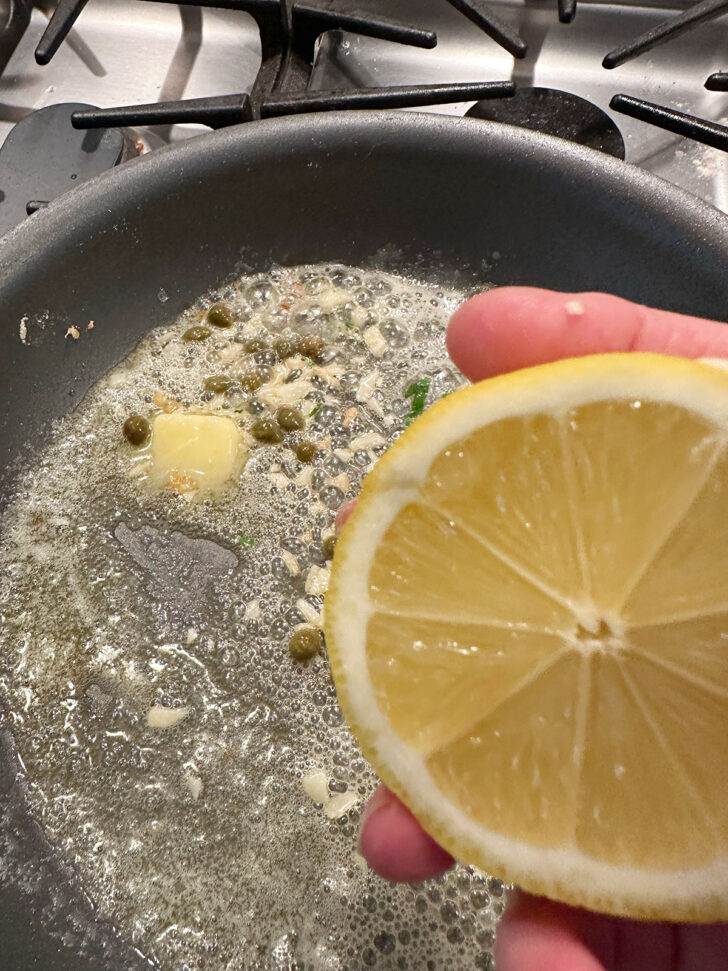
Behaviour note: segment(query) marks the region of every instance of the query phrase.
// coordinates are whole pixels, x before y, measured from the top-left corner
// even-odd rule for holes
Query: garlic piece
[[[368,450],[386,444],[385,437],[378,432],[372,431],[360,435],[350,441],[350,447],[356,451],[361,450]]]
[[[288,384],[282,383],[269,383],[262,386],[257,393],[257,397],[271,408],[274,409],[280,406],[292,406],[297,404],[314,389],[311,382],[304,378],[299,378]]]
[[[377,325],[372,325],[362,332],[362,336],[364,340],[371,352],[376,357],[380,357],[388,350],[388,344]]]
[[[348,475],[345,471],[330,479],[330,484],[337,487],[346,493],[350,490],[351,486]]]
[[[330,572],[329,568],[319,566],[314,564],[311,567],[307,575],[305,585],[305,591],[307,594],[320,595],[324,594],[328,587],[329,578]]]
[[[246,603],[244,615],[246,620],[257,620],[261,618],[262,614],[259,600],[255,599]]]
[[[159,705],[155,705],[147,711],[147,724],[149,728],[165,730],[175,726],[188,716],[190,709],[186,707],[178,708],[169,708]]]
[[[324,806],[324,813],[330,819],[336,819],[344,815],[357,804],[358,798],[356,794],[352,792],[344,792],[332,796]]]
[[[329,798],[328,781],[325,772],[318,768],[312,768],[301,780],[301,784],[307,796],[315,803],[319,803],[326,804]]]
[[[300,572],[300,568],[298,560],[294,554],[287,550],[281,550],[280,555],[291,575],[296,577]]]
[[[323,627],[323,613],[316,610],[311,603],[304,598],[300,598],[295,605],[308,624],[321,628]]]
[[[356,396],[356,400],[361,403],[365,403],[369,401],[377,387],[379,376],[378,372],[372,371],[362,379],[357,390]]]
[[[203,791],[204,785],[201,778],[189,770],[184,773],[184,781],[193,799],[198,800]]]

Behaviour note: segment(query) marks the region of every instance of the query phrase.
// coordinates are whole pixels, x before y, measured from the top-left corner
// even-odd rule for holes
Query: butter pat
[[[235,421],[225,416],[174,413],[156,415],[152,423],[151,457],[152,461],[151,479],[159,488],[170,487],[181,493],[213,490],[222,486],[239,474],[247,456],[247,449]]]

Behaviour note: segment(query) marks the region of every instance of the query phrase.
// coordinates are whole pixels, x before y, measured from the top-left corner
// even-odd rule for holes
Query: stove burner
[[[479,102],[468,111],[467,116],[500,122],[530,129],[555,136],[605,152],[621,159],[625,159],[625,146],[620,131],[610,117],[594,104],[573,94],[555,89],[536,87],[518,88],[514,97],[501,101]]]
[[[122,161],[124,142],[123,132],[113,128],[100,132],[80,132],[73,129],[70,121],[73,111],[92,107],[84,104],[62,103],[31,112],[11,130],[0,150],[0,235],[4,234],[25,218],[29,213],[44,207],[48,202],[77,185]]]

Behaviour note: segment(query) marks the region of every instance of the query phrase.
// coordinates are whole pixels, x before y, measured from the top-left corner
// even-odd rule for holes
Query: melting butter
[[[247,448],[236,423],[228,417],[174,412],[158,414],[153,420],[150,452],[152,464],[150,479],[159,488],[169,487],[183,494],[217,489],[230,481],[240,473],[247,457]]]

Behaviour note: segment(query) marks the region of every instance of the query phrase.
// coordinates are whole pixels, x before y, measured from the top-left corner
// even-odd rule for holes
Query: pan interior
[[[444,327],[463,293],[432,284],[339,266],[278,270],[207,295],[174,324],[147,334],[133,355],[95,387],[76,411],[59,423],[41,457],[27,470],[6,518],[1,555],[8,566],[2,596],[16,606],[0,625],[2,689],[30,788],[30,804],[54,844],[71,860],[99,912],[162,967],[219,968],[232,967],[365,967],[386,959],[411,968],[487,962],[503,887],[465,866],[428,888],[391,887],[367,872],[356,850],[359,814],[376,781],[343,722],[323,654],[304,664],[291,658],[287,645],[297,630],[316,631],[330,561],[326,551],[337,507],[356,493],[367,470],[419,409],[463,383],[444,351]],[[250,458],[237,484],[212,497],[150,487],[147,449],[130,447],[120,431],[129,413],[152,416],[176,411],[213,414],[235,422],[250,445]],[[296,409],[306,428],[286,430],[280,443],[255,440],[256,423],[275,415],[281,401]],[[236,319],[231,328],[214,328],[202,342],[182,337],[208,322],[207,308],[221,301]],[[184,718],[167,730],[149,727],[149,712],[161,707]],[[295,453],[302,440],[318,444],[314,461],[300,462]],[[205,387],[208,376],[231,379],[232,385],[216,394]],[[248,381],[252,368],[267,381]]]

